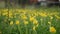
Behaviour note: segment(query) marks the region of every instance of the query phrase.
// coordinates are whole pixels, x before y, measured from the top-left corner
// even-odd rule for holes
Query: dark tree
[[[5,7],[9,6],[8,5],[7,2],[8,4],[8,0],[4,0],[5,2]]]
[[[25,6],[27,2],[27,0],[21,0],[22,8],[25,8]]]
[[[5,2],[5,6],[6,8],[13,5],[10,3],[13,1],[11,0],[4,0]]]

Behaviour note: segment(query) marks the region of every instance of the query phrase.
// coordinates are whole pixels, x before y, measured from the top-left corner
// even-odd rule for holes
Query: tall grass
[[[45,8],[33,9],[0,9],[0,34],[59,34],[60,32],[60,11],[59,13],[60,9],[59,11],[60,8],[54,7],[47,8],[49,7]]]

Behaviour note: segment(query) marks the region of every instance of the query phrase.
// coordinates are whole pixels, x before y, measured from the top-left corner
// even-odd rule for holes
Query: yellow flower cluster
[[[8,16],[8,9],[4,10],[2,10],[1,13],[3,16]]]
[[[57,19],[60,19],[60,17],[56,15],[55,15]]]
[[[8,16],[8,12],[5,12],[1,14],[4,16]]]
[[[54,27],[51,27],[51,24],[52,24],[52,20],[54,17],[53,15],[55,15],[55,16],[57,19],[60,19],[60,16],[57,15],[55,15],[56,13],[46,13],[46,12],[38,12],[38,11],[33,12],[32,10],[22,10],[22,9],[16,9],[15,13],[13,10],[10,10],[8,14],[8,9],[5,10],[2,10],[3,11],[2,14],[3,16],[8,16],[8,19],[11,22],[8,24],[13,25],[15,23],[15,25],[19,25],[19,24],[23,23],[24,25],[29,25],[30,22],[32,23],[32,28],[33,30],[36,31],[36,28],[41,25],[39,24],[39,20],[41,20],[41,24],[43,25],[44,24],[44,26],[46,21],[48,21],[48,23],[50,25],[49,27],[49,30],[51,33],[56,33],[56,29]],[[44,20],[43,19],[44,19],[44,17],[48,17],[48,18],[45,19],[51,19],[51,22],[47,20],[43,23]],[[7,19],[4,19],[4,22],[6,22],[7,21]],[[14,19],[15,20],[15,18],[17,19],[16,21],[11,20]],[[37,18],[39,18],[39,20]],[[22,21],[21,23],[20,21]],[[1,11],[0,14],[1,14]],[[51,17],[49,18],[49,17]]]
[[[26,18],[27,20],[27,16],[24,14],[20,16],[22,17],[21,18],[25,20]]]
[[[9,18],[13,18],[13,13],[11,12],[9,12]]]
[[[45,13],[39,13],[39,15],[43,17],[47,17],[47,14]]]
[[[17,25],[21,22],[19,20],[16,20],[16,25]]]
[[[38,23],[39,22],[35,19],[34,21],[33,19],[33,24],[37,25]]]
[[[32,21],[36,19],[32,16],[30,16],[30,21]]]
[[[50,32],[52,33],[56,33],[56,29],[54,27],[50,27]]]

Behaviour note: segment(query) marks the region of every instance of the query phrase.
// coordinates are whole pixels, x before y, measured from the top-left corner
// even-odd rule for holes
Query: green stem
[[[26,30],[26,34],[28,34],[28,29],[26,25],[25,24]]]
[[[19,24],[18,26],[18,29],[20,34],[22,34],[21,28]]]
[[[37,34],[37,32],[35,31],[33,31],[33,34]]]

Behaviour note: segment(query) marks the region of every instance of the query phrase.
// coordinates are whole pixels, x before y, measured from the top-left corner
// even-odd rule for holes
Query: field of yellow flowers
[[[59,34],[60,32],[60,14],[59,9],[38,9],[40,10],[36,9],[38,10],[33,9],[29,10],[31,9],[0,9],[0,34]]]

